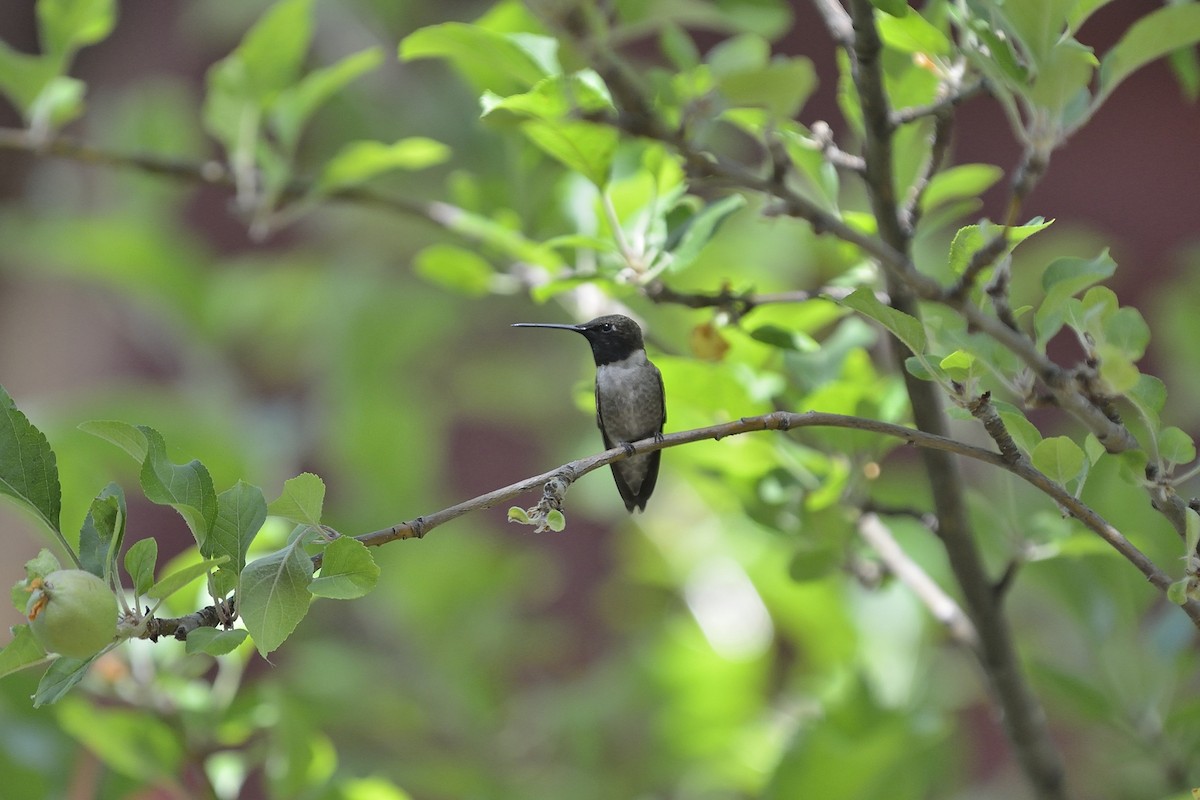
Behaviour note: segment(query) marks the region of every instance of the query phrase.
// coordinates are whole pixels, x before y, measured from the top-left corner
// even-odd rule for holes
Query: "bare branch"
[[[898,126],[910,123],[927,116],[940,116],[956,107],[965,100],[970,98],[986,90],[986,82],[979,79],[927,105],[909,107],[896,110],[892,113],[891,119],[894,126]]]
[[[748,417],[712,426],[666,434],[660,439],[650,438],[633,443],[629,451],[619,447],[573,461],[541,474],[530,477],[436,512],[354,537],[368,546],[379,546],[395,540],[421,538],[433,529],[469,513],[493,507],[555,481],[555,491],[560,491],[559,482],[572,483],[584,475],[627,457],[698,442],[759,431],[783,431],[827,427],[859,430],[900,439],[925,450],[957,455],[1006,470],[1034,486],[1096,533],[1142,573],[1152,585],[1164,593],[1173,581],[1119,531],[1088,506],[1023,459],[1013,462],[999,453],[942,436],[903,426],[872,419],[820,412],[800,413],[777,411],[764,415]],[[1200,601],[1190,600],[1181,607],[1195,625],[1200,629]],[[159,635],[174,633],[175,628],[158,630]],[[176,620],[160,620],[162,625],[187,619],[194,615]]]
[[[866,513],[858,521],[857,529],[864,540],[869,544],[893,575],[907,586],[938,622],[944,625],[954,639],[978,654],[979,636],[973,624],[955,600],[946,593],[922,568],[905,553],[881,519],[876,514]]]

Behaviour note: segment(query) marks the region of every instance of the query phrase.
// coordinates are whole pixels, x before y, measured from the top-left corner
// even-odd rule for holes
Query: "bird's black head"
[[[513,327],[541,327],[573,330],[584,335],[590,343],[596,365],[601,366],[623,360],[635,352],[644,348],[642,333],[640,327],[631,318],[621,315],[606,315],[578,325],[543,324],[533,323],[517,323]]]

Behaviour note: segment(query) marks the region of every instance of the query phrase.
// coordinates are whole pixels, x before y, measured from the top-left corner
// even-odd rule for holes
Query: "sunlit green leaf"
[[[304,550],[304,544],[312,535],[300,532],[283,549],[247,564],[241,575],[241,589],[238,596],[239,613],[259,652],[264,657],[277,648],[294,630],[307,613],[312,596],[308,588],[313,576],[313,562]]]
[[[419,29],[403,39],[399,47],[399,56],[402,62],[425,58],[444,58],[452,62],[477,87],[504,95],[525,90],[547,76],[559,72],[556,54],[556,43],[553,39],[527,34],[502,34],[474,25],[455,22],[448,22]]]
[[[1004,174],[1001,168],[988,164],[965,164],[948,168],[934,175],[921,198],[921,210],[928,210],[959,199],[978,197],[997,182]]]
[[[914,353],[924,353],[926,345],[926,338],[924,328],[919,320],[905,313],[884,305],[876,296],[874,292],[866,288],[859,288],[842,300],[842,304],[854,309],[880,323],[892,333]]]
[[[491,292],[496,271],[488,261],[473,251],[454,244],[440,243],[424,248],[413,259],[413,271],[433,284],[473,297],[484,297]]]
[[[76,49],[102,41],[111,33],[116,21],[116,3],[112,0],[40,0],[36,5],[41,41],[45,51],[56,56],[65,57]]]
[[[886,45],[908,53],[920,53],[928,55],[945,55],[949,53],[950,43],[945,34],[927,20],[916,9],[908,8],[904,14],[887,14],[878,16],[876,22],[881,38]]]
[[[1008,241],[1004,252],[1010,252],[1024,240],[1052,224],[1053,220],[1045,221],[1038,218],[1024,225],[1008,227],[989,224],[984,226],[970,225],[959,229],[951,244],[949,256],[949,266],[954,274],[961,274],[966,268],[975,254],[996,236],[1003,233]]]
[[[1171,426],[1160,431],[1158,435],[1158,442],[1159,454],[1162,459],[1177,464],[1188,464],[1196,458],[1196,448],[1191,436],[1178,427]]]
[[[609,171],[619,142],[619,134],[610,126],[584,121],[547,122],[532,120],[521,124],[521,131],[543,151],[567,167],[581,174],[598,187],[602,187],[607,183]]]
[[[1069,438],[1064,436],[1045,438],[1034,449],[1030,457],[1034,466],[1053,480],[1061,484],[1065,484],[1077,478],[1082,472],[1085,462],[1085,455],[1082,449]]]
[[[411,137],[389,144],[376,141],[358,141],[348,143],[325,164],[314,190],[319,193],[329,193],[348,187],[358,185],[387,172],[397,170],[419,170],[442,163],[450,157],[450,150],[446,145],[424,137]]]
[[[155,583],[146,591],[147,596],[157,599],[165,599],[228,560],[228,556],[221,556],[192,564],[169,575]]]
[[[156,540],[152,538],[145,538],[134,543],[127,551],[124,560],[125,570],[132,580],[135,593],[139,595],[145,595],[154,584],[154,575],[156,566],[158,549]]]
[[[320,477],[311,473],[303,473],[285,481],[281,495],[267,507],[271,515],[283,517],[298,523],[316,526],[320,524],[325,494],[325,486]]]
[[[353,599],[365,595],[374,587],[381,572],[366,546],[351,537],[341,536],[324,548],[320,574],[312,580],[308,589],[316,596],[337,599]]]

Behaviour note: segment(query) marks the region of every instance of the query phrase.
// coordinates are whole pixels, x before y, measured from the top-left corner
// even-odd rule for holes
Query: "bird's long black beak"
[[[582,332],[582,327],[578,325],[564,324],[540,323],[513,323],[510,327],[523,327],[546,328],[572,330],[578,332]]]

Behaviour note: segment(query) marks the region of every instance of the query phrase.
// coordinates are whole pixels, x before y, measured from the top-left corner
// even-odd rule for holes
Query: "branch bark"
[[[569,462],[551,470],[499,488],[436,512],[354,537],[367,546],[380,546],[393,541],[422,538],[432,530],[469,513],[493,507],[554,482],[554,492],[561,492],[563,482],[569,484],[591,472],[628,457],[707,440],[718,441],[729,436],[762,431],[782,431],[827,427],[859,430],[900,439],[922,449],[957,455],[1006,470],[1035,487],[1098,535],[1141,572],[1151,584],[1164,593],[1173,581],[1119,531],[1091,508],[1022,458],[1014,463],[999,453],[950,438],[895,424],[867,418],[813,411],[802,413],[778,411],[706,427],[670,433],[658,439],[652,437],[633,443],[629,451],[619,447]],[[180,624],[199,627],[218,617],[203,609],[186,617],[160,620],[159,635],[175,635]],[[1200,631],[1200,601],[1191,600],[1180,607]]]
[[[1023,674],[1011,631],[982,560],[968,519],[961,473],[954,460],[944,451],[929,449],[921,451],[934,499],[939,534],[979,638],[978,656],[998,702],[1008,736],[1020,766],[1040,800],[1063,800],[1066,796],[1064,771],[1061,756],[1049,733],[1045,713]],[[859,95],[865,130],[864,150],[866,186],[881,238],[896,251],[908,257],[912,235],[903,222],[896,198],[891,144],[895,125],[885,89],[881,61],[882,45],[875,22],[875,6],[868,0],[849,0],[854,33],[852,46],[844,47],[851,58],[853,78]],[[948,429],[940,392],[933,383],[919,380],[903,367],[907,348],[895,341],[896,366],[904,377],[916,424],[923,431],[943,437]],[[902,276],[890,270],[886,274],[893,307],[919,319],[922,315],[912,289],[901,280]]]

